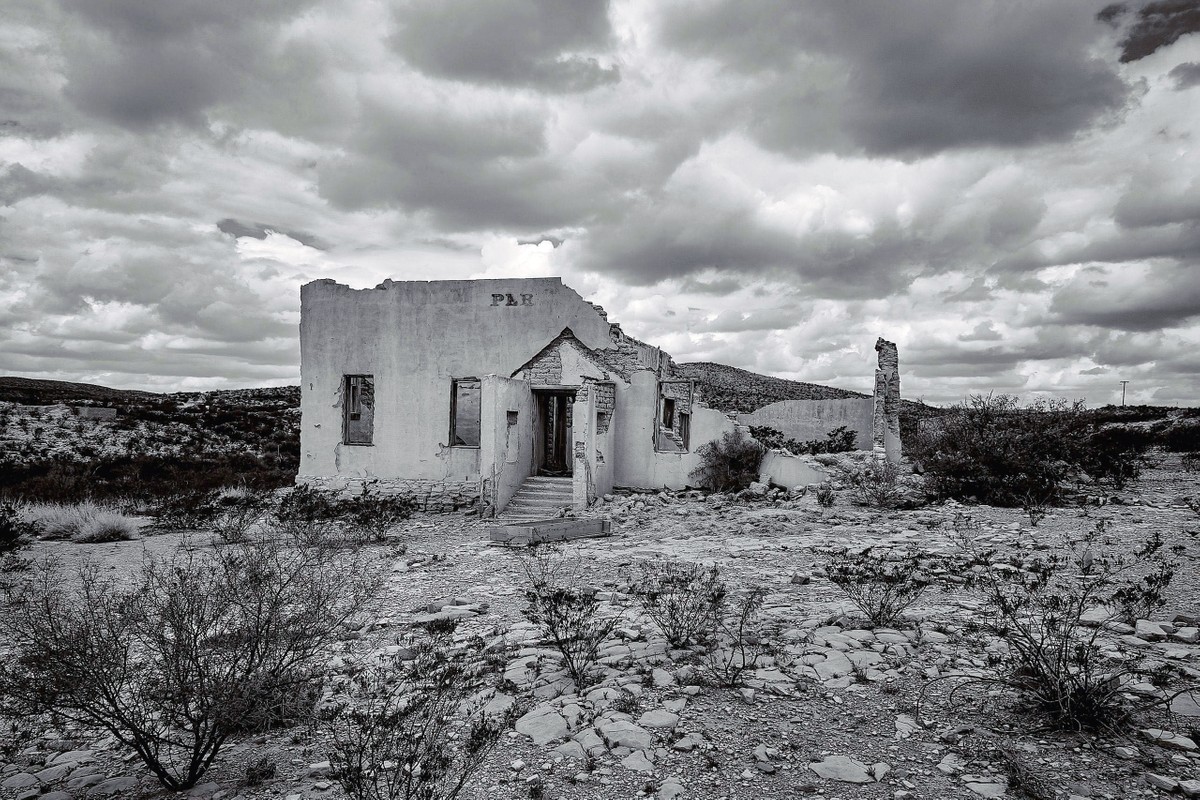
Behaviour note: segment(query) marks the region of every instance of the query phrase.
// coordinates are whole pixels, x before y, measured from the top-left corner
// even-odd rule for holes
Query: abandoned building
[[[895,345],[879,340],[875,396],[840,400],[791,400],[773,404],[739,420],[706,406],[693,380],[683,378],[669,355],[624,333],[599,306],[588,302],[556,278],[385,282],[372,289],[356,290],[328,279],[308,283],[301,290],[301,461],[297,482],[339,491],[356,490],[368,482],[380,491],[412,494],[427,509],[453,509],[479,503],[486,513],[551,517],[559,507],[582,508],[614,487],[683,488],[699,463],[696,449],[740,425],[772,425],[795,439],[819,438],[841,424],[856,431],[860,443],[891,459],[899,459],[899,382]],[[772,452],[764,462],[764,478],[785,486],[819,482],[826,477],[811,460]]]

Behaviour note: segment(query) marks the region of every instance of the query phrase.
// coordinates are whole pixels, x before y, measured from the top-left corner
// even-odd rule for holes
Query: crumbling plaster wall
[[[329,476],[426,480],[432,485],[447,481],[479,482],[480,449],[448,446],[451,379],[511,374],[566,328],[588,349],[615,348],[610,324],[595,308],[557,278],[468,281],[386,282],[373,289],[356,290],[327,279],[306,284],[301,291],[301,459],[298,481]],[[359,446],[342,444],[342,380],[348,373],[373,375],[376,398],[373,445]]]

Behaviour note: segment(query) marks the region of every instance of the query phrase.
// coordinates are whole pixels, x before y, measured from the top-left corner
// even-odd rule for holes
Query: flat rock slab
[[[515,727],[518,732],[530,737],[536,745],[542,745],[566,737],[569,731],[565,718],[553,707],[544,705],[535,708],[517,720]]]
[[[490,544],[511,547],[531,546],[542,543],[567,541],[576,539],[606,537],[611,535],[611,522],[607,519],[592,518],[588,519],[561,518],[548,520],[520,522],[493,527],[489,532]]]
[[[1191,738],[1169,731],[1161,729],[1143,729],[1141,732],[1143,736],[1161,746],[1167,748],[1193,752],[1197,751],[1197,746]]]
[[[601,737],[612,747],[624,746],[634,750],[641,750],[648,749],[651,745],[652,738],[650,733],[643,728],[627,720],[615,720],[602,723],[598,726]]]
[[[819,776],[826,779],[862,784],[876,782],[867,765],[853,758],[835,755],[826,757],[820,762],[809,763],[809,768]]]

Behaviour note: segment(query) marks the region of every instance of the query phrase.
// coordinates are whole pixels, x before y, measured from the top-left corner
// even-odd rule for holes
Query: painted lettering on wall
[[[492,301],[490,306],[494,307],[503,305],[506,306],[533,306],[533,293],[525,293],[519,294],[519,300],[511,293],[493,293],[491,296]]]

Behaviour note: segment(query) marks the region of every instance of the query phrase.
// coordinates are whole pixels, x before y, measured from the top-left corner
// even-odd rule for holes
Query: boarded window
[[[344,377],[343,396],[343,411],[344,415],[343,440],[344,444],[365,445],[372,444],[373,430],[374,392],[373,375],[348,375]]]
[[[477,378],[465,378],[452,381],[452,399],[450,441],[451,446],[478,447],[480,443],[481,415],[480,382]]]

